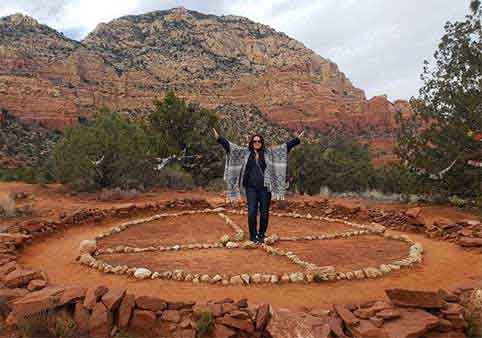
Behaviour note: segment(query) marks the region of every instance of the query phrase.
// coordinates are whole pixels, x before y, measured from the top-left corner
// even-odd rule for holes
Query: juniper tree
[[[482,131],[482,73],[481,8],[480,1],[471,1],[470,12],[463,21],[447,22],[445,26],[445,32],[434,55],[434,65],[425,60],[421,77],[423,84],[418,97],[410,99],[415,114],[409,119],[405,120],[398,116],[400,127],[396,152],[403,162],[420,173],[425,173],[425,180],[438,179],[432,181],[430,185],[438,192],[446,195],[455,194],[470,197],[481,196],[481,169],[467,166],[467,160],[482,157],[480,142],[475,141],[473,134]]]

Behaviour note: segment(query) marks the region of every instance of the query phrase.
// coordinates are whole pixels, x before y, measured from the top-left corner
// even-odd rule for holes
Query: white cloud
[[[126,0],[122,1],[114,0],[77,0],[70,2],[64,7],[64,14],[53,23],[54,28],[61,30],[65,29],[82,28],[85,35],[94,29],[100,22],[107,22],[118,17],[135,12],[140,5],[140,0]]]
[[[423,60],[431,57],[443,33],[443,25],[448,20],[456,20],[462,18],[468,10],[468,0],[369,0],[296,0],[207,0],[203,1],[193,0],[1,0],[0,5],[0,16],[21,12],[28,14],[76,39],[81,39],[101,22],[106,22],[124,15],[135,14],[181,6],[202,12],[216,14],[231,14],[245,16],[252,20],[266,24],[297,39],[322,56],[333,60],[355,85],[365,90],[368,96],[386,93],[391,99],[406,98],[416,94],[420,84],[419,75],[421,71]]]

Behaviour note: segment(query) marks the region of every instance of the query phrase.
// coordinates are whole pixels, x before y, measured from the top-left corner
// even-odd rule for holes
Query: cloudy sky
[[[419,77],[424,59],[430,59],[443,33],[444,22],[462,19],[468,11],[470,0],[296,0],[233,0],[229,1],[213,0],[196,1],[192,0],[179,1],[171,0],[0,0],[0,17],[18,12],[27,14],[75,39],[80,40],[100,22],[106,22],[123,15],[144,13],[150,11],[182,6],[186,8],[217,15],[230,14],[244,16],[261,23],[266,24],[299,40],[317,53],[334,61],[356,86],[365,90],[368,97],[386,93],[390,99],[407,98],[417,94],[420,83]]]

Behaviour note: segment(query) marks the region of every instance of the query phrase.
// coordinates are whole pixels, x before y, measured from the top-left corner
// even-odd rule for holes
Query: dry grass
[[[112,201],[129,199],[133,199],[138,198],[140,194],[138,190],[134,189],[124,190],[120,188],[115,188],[113,189],[104,189],[98,194],[97,199],[101,201],[107,202]]]
[[[0,216],[7,217],[12,217],[16,216],[16,206],[14,198],[12,194],[10,193],[0,193]]]

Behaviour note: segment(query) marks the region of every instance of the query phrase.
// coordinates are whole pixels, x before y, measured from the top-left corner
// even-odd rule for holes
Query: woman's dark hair
[[[262,147],[261,146],[261,150],[264,150],[264,139],[261,135],[257,134],[254,134],[251,138],[249,144],[249,148],[252,152],[254,150],[253,143],[254,138],[256,137],[260,138]]]

